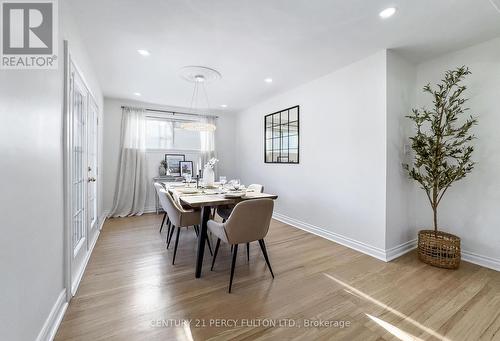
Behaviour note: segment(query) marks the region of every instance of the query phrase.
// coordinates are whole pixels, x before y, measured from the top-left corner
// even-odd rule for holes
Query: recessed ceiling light
[[[137,51],[140,55],[145,56],[149,56],[150,54],[151,53],[147,50],[142,49],[138,49]]]
[[[132,93],[136,96],[140,97],[141,95],[141,93],[137,92]]]
[[[273,79],[271,78],[267,78],[263,80],[267,83],[272,83],[273,81]]]
[[[220,106],[223,108],[227,108],[227,104],[221,104]]]
[[[396,8],[392,7],[390,7],[383,10],[379,13],[379,15],[382,19],[386,19],[392,16],[396,13]]]

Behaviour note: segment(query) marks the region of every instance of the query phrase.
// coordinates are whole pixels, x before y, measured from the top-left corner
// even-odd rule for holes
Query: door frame
[[[71,71],[73,67],[77,71],[85,86],[89,95],[95,104],[97,109],[97,117],[99,117],[100,110],[92,90],[88,87],[88,83],[72,56],[68,41],[64,39],[64,73],[63,112],[63,183],[64,205],[64,281],[66,292],[66,301],[69,302],[76,293],[91,253],[99,234],[100,219],[99,208],[100,193],[99,154],[97,156],[97,167],[96,176],[98,176],[97,187],[97,210],[96,214],[97,218],[96,229],[95,235],[89,235],[88,226],[84,226],[87,230],[87,243],[91,244],[81,272],[76,283],[72,283],[72,262],[73,258],[72,225],[72,182],[71,184],[72,165],[71,161],[73,132],[71,114]],[[97,118],[96,136],[97,152],[99,152],[99,119]]]

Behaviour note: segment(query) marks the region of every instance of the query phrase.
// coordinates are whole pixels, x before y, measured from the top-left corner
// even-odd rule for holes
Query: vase
[[[210,167],[205,167],[203,173],[203,180],[206,186],[213,186],[215,181],[215,176],[214,169]]]
[[[162,165],[160,165],[159,170],[159,176],[165,176],[166,174],[166,170],[164,166]]]

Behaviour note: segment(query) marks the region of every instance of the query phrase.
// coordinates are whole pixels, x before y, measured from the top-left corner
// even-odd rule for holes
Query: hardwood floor
[[[214,271],[210,271],[211,257],[206,249],[202,278],[194,279],[194,269],[196,242],[193,228],[182,231],[175,265],[171,266],[173,247],[166,251],[165,238],[166,228],[160,236],[158,230],[162,215],[149,214],[139,217],[115,219],[106,221],[76,296],[71,302],[55,340],[254,340],[313,340],[500,340],[500,273],[464,262],[458,271],[439,269],[420,263],[412,252],[388,264],[274,220],[266,242],[276,279],[272,280],[257,242],[251,244],[249,264],[244,247],[239,251],[232,294],[227,293],[231,257],[229,247],[221,244]],[[330,322],[332,326],[305,327],[305,322]],[[191,323],[176,325],[178,320],[191,320]],[[348,324],[342,328],[334,322]],[[226,322],[226,326],[214,326]]]

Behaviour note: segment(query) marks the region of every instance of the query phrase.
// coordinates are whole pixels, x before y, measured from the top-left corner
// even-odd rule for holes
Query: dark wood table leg
[[[195,277],[200,278],[201,276],[205,247],[207,235],[207,223],[210,217],[211,211],[211,207],[205,205],[202,209],[201,215],[202,217],[201,230],[198,236],[198,245],[196,265]]]

